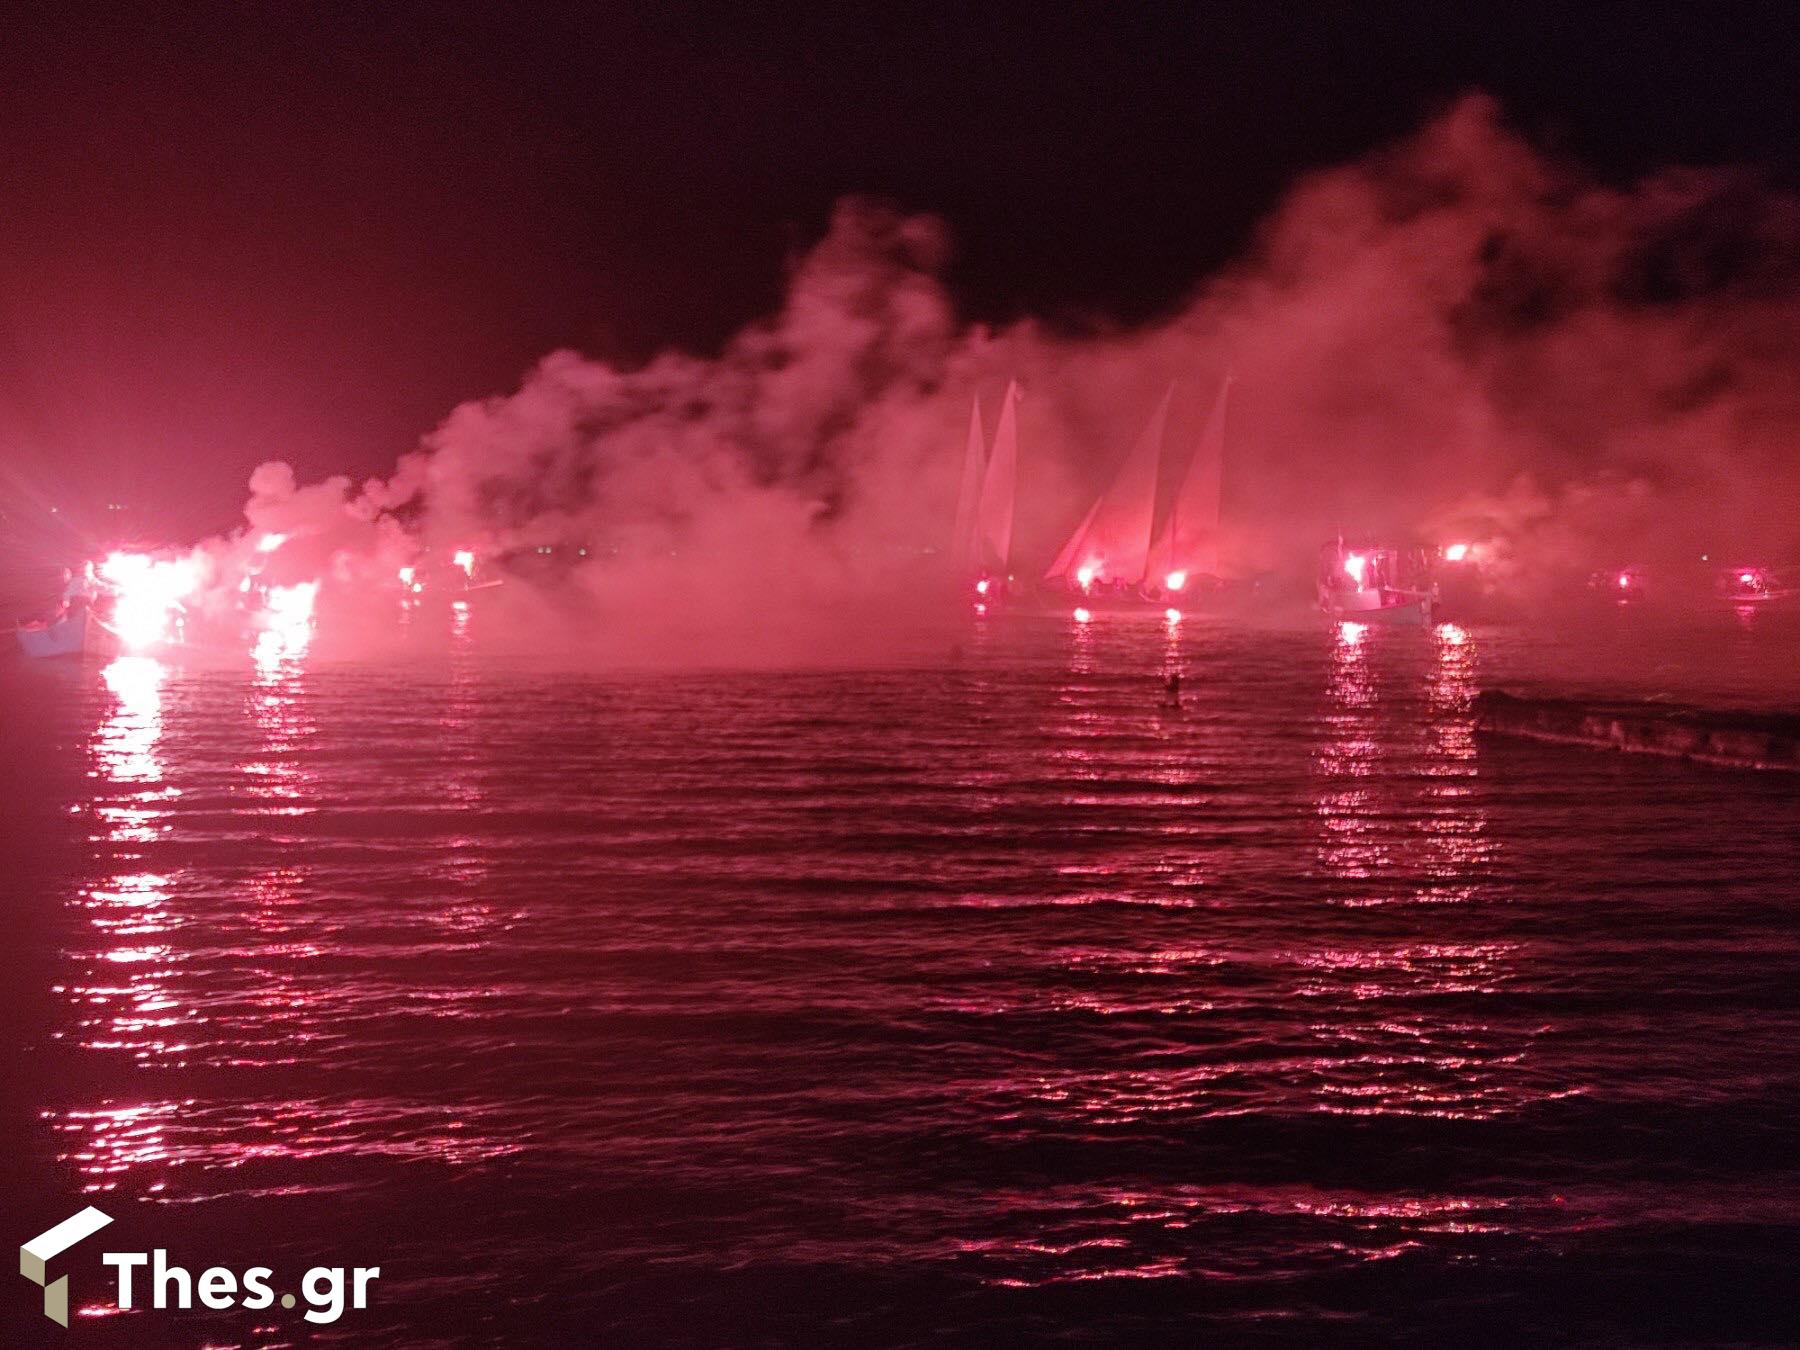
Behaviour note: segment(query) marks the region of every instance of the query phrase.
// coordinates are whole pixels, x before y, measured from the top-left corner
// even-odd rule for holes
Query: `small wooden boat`
[[[19,642],[26,655],[37,658],[68,657],[103,651],[111,644],[111,633],[92,613],[90,609],[83,607],[53,622],[38,622],[19,625],[15,630]]]

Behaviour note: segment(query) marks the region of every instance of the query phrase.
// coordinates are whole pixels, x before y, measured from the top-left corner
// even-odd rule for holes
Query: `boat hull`
[[[1361,606],[1342,603],[1338,600],[1322,601],[1322,607],[1329,616],[1340,621],[1401,626],[1424,626],[1432,621],[1433,607],[1430,597],[1422,596],[1407,599]]]
[[[89,611],[83,610],[52,623],[21,626],[15,630],[21,648],[27,656],[43,659],[62,657],[76,657],[98,650],[103,631]]]

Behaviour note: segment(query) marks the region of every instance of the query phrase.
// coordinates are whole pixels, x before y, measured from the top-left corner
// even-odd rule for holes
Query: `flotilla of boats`
[[[1275,600],[1269,577],[1234,571],[1228,565],[1221,517],[1231,378],[1222,378],[1197,437],[1171,446],[1168,432],[1175,385],[1164,391],[1127,452],[1043,572],[1021,586],[1012,552],[1020,460],[1020,384],[1007,384],[990,442],[977,395],[969,418],[950,553],[954,572],[977,618],[1007,611],[1075,620],[1144,617],[1178,624],[1187,614],[1255,613]],[[34,659],[142,652],[187,641],[188,603],[201,586],[196,560],[121,550],[70,574],[54,611],[14,626],[20,649]],[[1335,621],[1410,626],[1481,618],[1492,589],[1482,571],[1493,546],[1459,542],[1442,546],[1339,534],[1319,547],[1313,590],[1318,610]],[[1747,563],[1716,564],[1703,555],[1700,569],[1628,565],[1590,575],[1587,594],[1614,606],[1726,604],[1744,613],[1800,598],[1800,570]],[[526,565],[586,560],[589,547],[539,545],[478,561],[470,548],[423,553],[389,573],[368,576],[366,568],[333,583],[396,594],[403,617],[436,596],[466,618],[469,594],[503,584],[503,574],[532,575]],[[296,580],[277,565],[289,537],[266,533],[243,538],[231,619],[256,650],[293,650],[309,630],[321,579]]]
[[[249,652],[260,661],[295,655],[309,643],[320,590],[333,586],[394,597],[403,621],[427,601],[447,600],[453,612],[467,612],[468,596],[501,585],[501,578],[482,569],[472,549],[422,553],[384,582],[364,571],[339,577],[334,566],[319,574],[306,559],[281,566],[287,535],[265,533],[245,539],[232,570],[236,578],[230,589],[197,558],[118,548],[75,572],[65,569],[62,589],[47,612],[13,625],[20,651],[34,658],[157,654],[194,644]]]
[[[1234,574],[1223,561],[1222,489],[1231,376],[1223,378],[1197,440],[1172,447],[1167,443],[1174,384],[1160,398],[1130,449],[1035,584],[1019,585],[1010,557],[1019,459],[1018,383],[1009,383],[992,445],[985,443],[979,397],[971,410],[951,552],[956,575],[969,587],[974,614],[986,617],[1000,605],[1022,613],[1067,616],[1082,624],[1103,616],[1156,615],[1172,623],[1191,613],[1255,610],[1269,601],[1268,577]],[[1481,617],[1490,598],[1481,545],[1461,542],[1441,545],[1339,534],[1320,547],[1313,591],[1319,611],[1336,621],[1411,626]],[[1762,606],[1800,596],[1800,571],[1736,564],[1705,570],[1712,585],[1699,598],[1738,606]],[[1695,589],[1637,565],[1595,575],[1589,586],[1613,602],[1637,604],[1649,597],[1693,601]]]
[[[1069,610],[1079,619],[1101,612],[1179,618],[1185,609],[1216,607],[1233,587],[1220,574],[1220,508],[1225,422],[1230,379],[1222,385],[1197,443],[1169,452],[1167,429],[1173,385],[1163,396],[1104,491],[1092,503],[1036,584],[1020,589],[1011,568],[1010,549],[1017,480],[1019,385],[1009,384],[991,451],[984,452],[979,401],[972,412],[952,550],[959,576],[970,577],[977,614],[1002,601],[1030,609]]]

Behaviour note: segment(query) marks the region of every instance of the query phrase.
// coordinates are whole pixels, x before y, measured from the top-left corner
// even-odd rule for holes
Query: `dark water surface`
[[[1177,638],[1154,626],[995,630],[936,667],[882,672],[624,676],[531,671],[464,648],[437,659],[367,668],[290,653],[232,667],[4,665],[9,1244],[91,1201],[118,1223],[66,1261],[83,1315],[64,1343],[653,1344],[1792,1341],[1800,1219],[1800,785],[1793,779],[1477,740],[1467,705],[1483,682],[1529,675],[1546,641],[1508,633],[1242,632],[1189,623]],[[380,1264],[370,1307],[316,1332],[292,1313],[114,1312],[97,1250],[160,1247],[184,1265],[273,1266]],[[1752,701],[1792,695],[1791,643],[1744,629],[1698,639],[1691,665],[1638,661],[1639,682]],[[6,1326],[38,1339],[37,1288],[11,1280]],[[1184,715],[1158,711],[1158,672],[1178,659],[1187,679]],[[1616,657],[1644,640],[1627,632],[1596,644]]]

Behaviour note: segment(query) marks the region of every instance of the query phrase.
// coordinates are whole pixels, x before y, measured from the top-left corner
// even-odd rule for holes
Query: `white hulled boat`
[[[83,606],[54,621],[21,624],[15,630],[21,648],[29,657],[42,658],[103,654],[116,648],[117,642],[113,634],[92,612],[91,607]]]
[[[1317,591],[1320,608],[1335,618],[1352,622],[1421,625],[1431,622],[1436,596],[1425,549],[1377,543],[1346,543],[1341,537],[1321,547]]]

